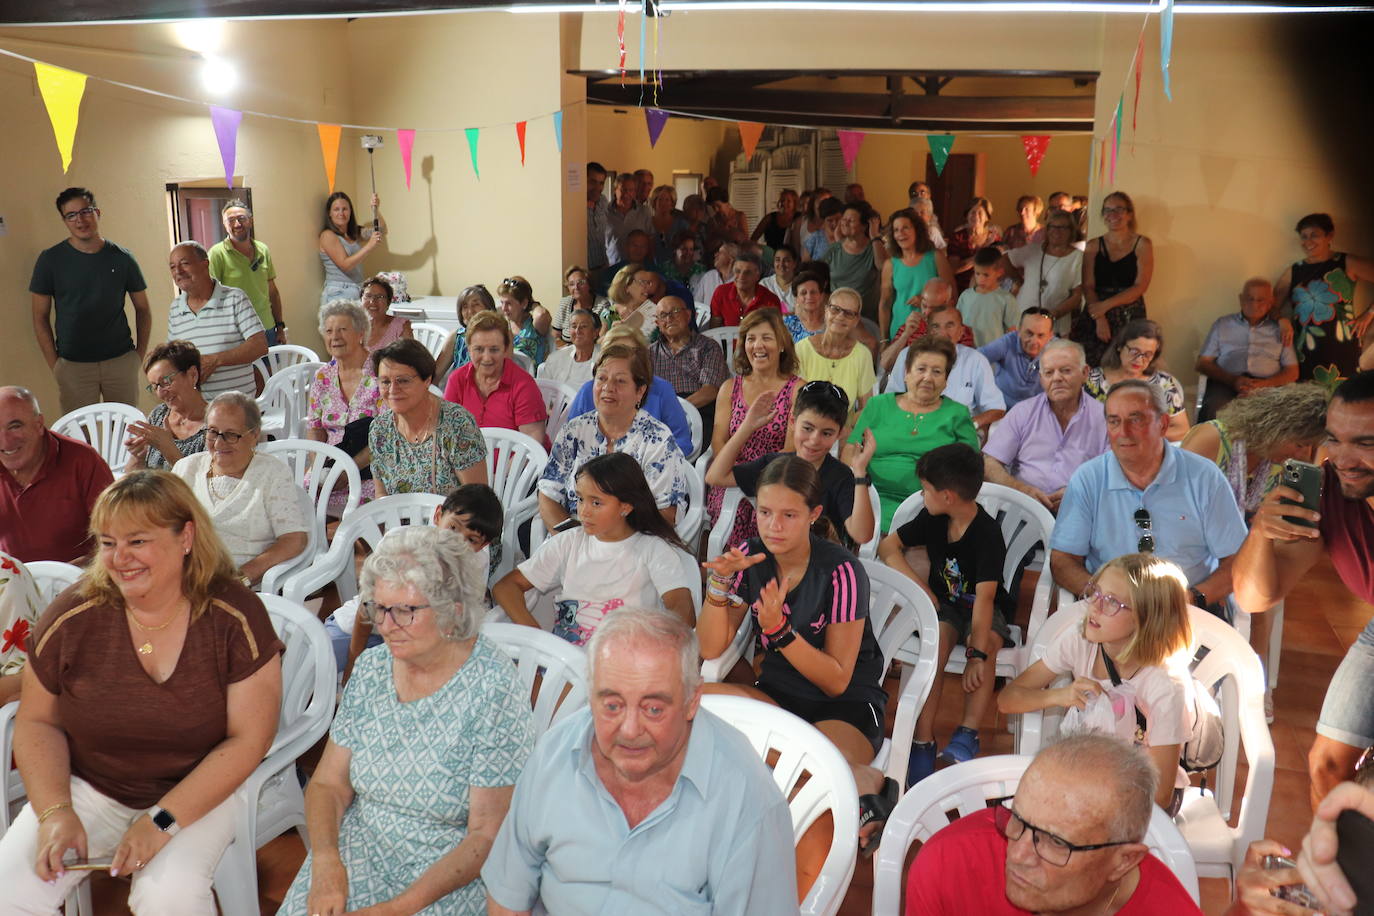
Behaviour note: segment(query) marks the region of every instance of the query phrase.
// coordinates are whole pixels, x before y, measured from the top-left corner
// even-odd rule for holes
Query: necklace
[[[424,440],[427,430],[426,428],[429,424],[431,411],[427,411],[425,420],[418,426],[413,434],[409,432],[405,434],[407,440],[412,444],[417,444]],[[410,423],[407,423],[408,428]]]
[[[126,608],[126,615],[136,628],[141,631],[147,633],[164,630],[177,620],[180,615],[179,610],[172,615],[169,619],[162,624],[153,626],[147,626],[138,621],[130,609]],[[144,643],[137,648],[138,653],[145,656],[151,654],[154,650],[150,640],[145,639]]]

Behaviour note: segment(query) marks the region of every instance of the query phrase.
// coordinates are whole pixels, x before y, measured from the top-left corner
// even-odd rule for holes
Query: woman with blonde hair
[[[281,696],[281,643],[259,598],[239,582],[235,565],[189,486],[168,472],[141,470],[124,475],[103,492],[92,511],[91,528],[100,546],[77,583],[58,596],[40,618],[32,636],[15,730],[15,756],[30,800],[0,841],[0,878],[10,911],[54,913],[87,872],[66,868],[67,857],[112,857],[110,873],[132,877],[129,907],[140,914],[215,914],[211,885],[218,860],[234,836],[237,804],[231,796],[262,760],[275,735]]]
[[[1027,713],[1054,707],[1084,709],[1096,695],[1119,692],[1118,685],[1129,686],[1135,702],[1116,715],[1117,736],[1146,747],[1159,775],[1156,803],[1175,814],[1188,780],[1179,764],[1180,750],[1192,731],[1191,677],[1188,672],[1186,650],[1192,639],[1188,608],[1187,581],[1176,564],[1152,554],[1137,553],[1120,556],[1106,563],[1089,581],[1081,600],[1058,611],[1079,616],[1079,623],[1065,627],[1040,658],[1004,688],[997,700],[1001,714]],[[1051,686],[1060,676],[1072,677],[1072,682],[1060,688]]]

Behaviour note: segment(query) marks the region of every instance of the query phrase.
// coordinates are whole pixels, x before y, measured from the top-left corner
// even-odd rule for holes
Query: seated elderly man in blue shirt
[[[1057,512],[1071,476],[1083,463],[1106,452],[1109,446],[1103,405],[1083,389],[1088,373],[1083,346],[1067,339],[1053,339],[1046,345],[1039,358],[1039,381],[1043,392],[1014,406],[991,433],[983,451],[985,480],[1017,489],[1041,502],[1052,512]]]
[[[481,872],[488,891],[488,913],[501,916],[531,912],[538,905],[556,916],[708,913],[743,916],[797,914],[798,898],[793,837],[789,808],[768,769],[743,734],[699,706],[701,686],[696,633],[676,617],[659,610],[621,609],[605,618],[589,642],[590,708],[575,712],[544,734],[517,782],[512,803]]]
[[[1032,307],[1022,312],[1017,329],[1002,336],[979,348],[994,369],[996,383],[1009,407],[1038,395],[1041,390],[1039,374],[1039,357],[1045,346],[1053,338],[1053,317],[1047,309]]]
[[[1243,396],[1259,388],[1285,385],[1296,380],[1298,373],[1296,354],[1292,344],[1283,344],[1281,327],[1270,315],[1274,306],[1274,292],[1270,282],[1259,276],[1246,281],[1239,296],[1240,310],[1217,319],[1206,336],[1196,363],[1196,370],[1207,378],[1206,392],[1197,417],[1198,424],[1214,419],[1217,412],[1237,396]]]
[[[1091,575],[1109,560],[1126,553],[1151,552],[1177,563],[1187,577],[1192,604],[1230,618],[1228,597],[1232,591],[1232,562],[1248,533],[1230,486],[1214,462],[1168,444],[1164,435],[1169,421],[1161,389],[1144,380],[1126,379],[1111,386],[1104,409],[1111,451],[1083,464],[1069,481],[1051,538],[1051,568],[1056,584],[1077,595],[1083,592]]]
[[[961,314],[952,302],[926,306],[925,313],[928,333],[946,337],[955,346],[956,360],[948,375],[944,395],[968,408],[980,436],[985,436],[990,425],[1003,417],[1006,412],[1006,402],[996,383],[992,367],[986,358],[977,350],[959,343],[966,330]],[[883,393],[901,393],[906,391],[905,373],[895,367],[905,367],[909,347],[903,347],[888,360],[892,346],[884,352],[882,362],[890,371]],[[948,288],[948,283],[938,278],[927,283],[927,289],[938,283]]]

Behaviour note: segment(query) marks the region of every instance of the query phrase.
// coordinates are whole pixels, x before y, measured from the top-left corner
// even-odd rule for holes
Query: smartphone
[[[1305,884],[1285,885],[1271,891],[1272,896],[1310,909],[1319,911],[1325,909],[1322,904],[1311,892]],[[1296,868],[1296,863],[1290,858],[1274,855],[1265,855],[1262,860],[1262,867],[1266,870],[1275,870],[1283,868]]]
[[[1319,508],[1322,486],[1322,470],[1319,466],[1293,459],[1288,459],[1283,463],[1281,484],[1302,493],[1302,499],[1299,503],[1286,498],[1280,501],[1286,504],[1298,505],[1316,512]],[[1310,521],[1289,516],[1281,516],[1287,521],[1294,524],[1315,528],[1316,524]]]
[[[1336,826],[1338,840],[1337,861],[1356,895],[1357,903],[1352,911],[1355,916],[1374,916],[1374,876],[1369,865],[1374,861],[1374,821],[1357,811],[1348,809],[1338,815]]]
[[[62,861],[63,869],[71,871],[109,871],[112,866],[113,855],[87,858],[76,858]]]
[[[560,533],[571,529],[580,526],[580,520],[570,517],[557,525],[552,530],[556,533]]]

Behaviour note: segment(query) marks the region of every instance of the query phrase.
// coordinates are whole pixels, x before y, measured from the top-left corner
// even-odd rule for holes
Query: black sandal
[[[901,789],[897,781],[891,778],[885,778],[881,794],[867,794],[859,797],[860,816],[859,821],[860,830],[871,822],[884,825],[897,805]],[[868,845],[860,847],[859,854],[865,859],[871,857],[878,847],[881,840],[882,826],[870,836]]]

